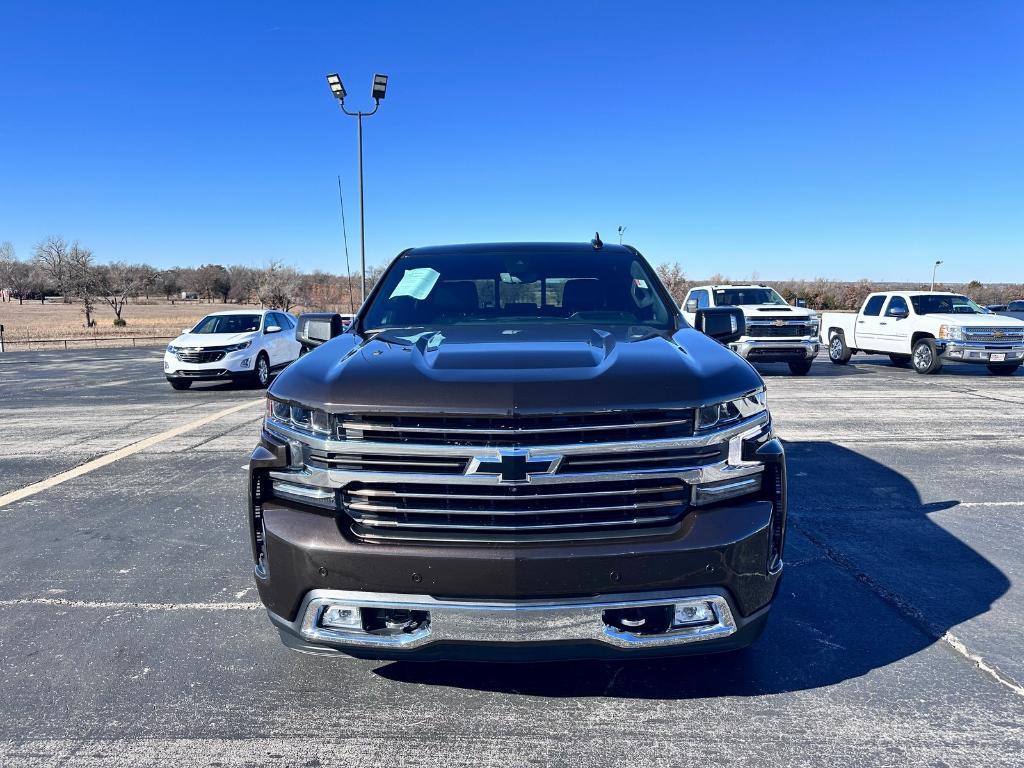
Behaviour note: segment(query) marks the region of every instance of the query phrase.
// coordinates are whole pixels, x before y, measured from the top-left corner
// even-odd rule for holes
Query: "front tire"
[[[890,361],[894,366],[901,367],[906,367],[911,363],[912,355],[896,354],[889,354]]]
[[[842,334],[836,333],[831,337],[829,345],[829,358],[832,363],[840,365],[844,365],[848,363],[852,356],[852,352],[846,344]]]
[[[914,345],[912,357],[912,364],[916,372],[923,375],[927,375],[934,374],[941,370],[943,363],[937,351],[934,339],[930,338],[922,338]]]
[[[269,361],[266,355],[261,352],[257,357],[254,364],[253,375],[253,382],[257,387],[265,389],[269,385],[270,373]]]
[[[814,360],[805,360],[803,361],[797,361],[789,362],[788,365],[790,370],[793,375],[802,376],[807,374],[811,369]]]
[[[987,367],[991,374],[999,376],[1012,376],[1017,371],[1021,364],[1019,362],[1015,364],[988,364]]]
[[[173,389],[178,390],[185,390],[189,389],[192,384],[192,381],[184,380],[168,380]]]

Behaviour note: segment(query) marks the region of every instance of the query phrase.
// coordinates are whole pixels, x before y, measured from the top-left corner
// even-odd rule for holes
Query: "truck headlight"
[[[266,422],[271,425],[275,424],[283,427],[308,433],[315,436],[332,437],[332,416],[325,411],[288,403],[268,397],[267,403]]]
[[[761,388],[740,398],[702,406],[696,410],[696,430],[705,430],[724,427],[756,414],[767,410],[765,389]]]
[[[939,329],[939,338],[949,340],[958,341],[962,341],[964,337],[964,330],[962,326],[950,325],[942,324]]]
[[[251,346],[253,340],[249,340],[224,347],[225,352],[230,352],[239,351],[247,348]]]

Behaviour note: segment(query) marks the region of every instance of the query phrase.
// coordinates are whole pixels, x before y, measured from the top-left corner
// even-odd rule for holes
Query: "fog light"
[[[248,368],[250,365],[250,358],[244,358],[241,362],[241,364],[240,364],[242,368]]]
[[[362,630],[362,622],[360,609],[356,606],[338,605],[330,605],[324,609],[319,622],[323,628]]]
[[[713,608],[709,602],[702,601],[689,603],[679,603],[675,604],[672,624],[673,628],[712,624],[718,622]]]

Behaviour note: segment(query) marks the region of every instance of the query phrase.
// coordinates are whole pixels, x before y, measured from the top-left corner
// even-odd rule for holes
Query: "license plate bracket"
[[[990,353],[989,358],[990,362],[1004,362],[1006,358],[1006,353]]]

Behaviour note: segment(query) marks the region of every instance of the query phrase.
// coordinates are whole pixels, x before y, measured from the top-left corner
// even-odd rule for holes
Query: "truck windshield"
[[[365,329],[428,327],[459,324],[572,323],[595,325],[642,325],[657,329],[669,329],[674,318],[654,287],[657,281],[645,262],[628,253],[572,252],[509,252],[409,253],[391,267],[361,322]]]
[[[735,306],[768,304],[777,305],[787,305],[786,301],[776,292],[769,288],[732,288],[728,289],[714,289],[716,306]]]
[[[261,322],[261,315],[253,314],[242,314],[236,315],[211,315],[204,318],[192,329],[191,333],[198,334],[221,334],[228,333],[232,334],[259,331]]]
[[[936,314],[987,314],[983,308],[965,296],[944,294],[922,294],[911,296],[911,300],[915,313],[919,315]]]

